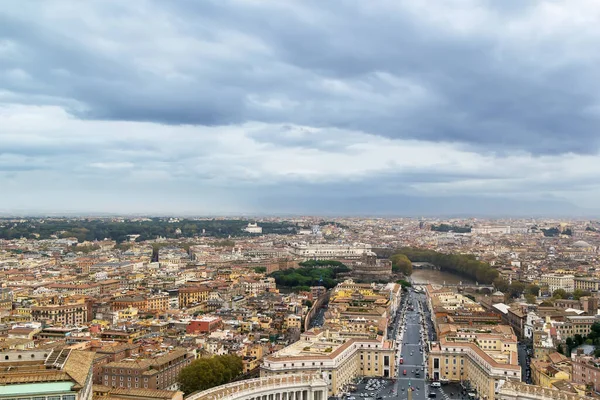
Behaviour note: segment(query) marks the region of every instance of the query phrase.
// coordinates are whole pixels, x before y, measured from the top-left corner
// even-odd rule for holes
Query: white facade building
[[[262,234],[262,227],[258,226],[257,223],[248,223],[247,227],[243,230],[249,233],[258,234]]]
[[[327,384],[319,374],[310,375],[306,374],[293,375],[266,377],[255,379],[244,380],[219,386],[203,391],[194,393],[187,397],[186,400],[212,400],[216,399],[225,400],[327,400]]]
[[[359,259],[366,253],[371,252],[371,245],[362,243],[346,244],[324,244],[302,243],[291,243],[289,250],[291,254],[300,257],[307,259],[321,260],[334,259],[338,258],[343,259]]]
[[[547,284],[551,293],[558,289],[563,289],[567,292],[572,293],[574,290],[574,275],[547,274],[541,276],[541,280],[542,284]]]

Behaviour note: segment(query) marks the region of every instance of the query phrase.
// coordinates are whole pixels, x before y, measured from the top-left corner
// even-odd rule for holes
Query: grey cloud
[[[484,149],[520,149],[540,154],[569,152],[586,153],[598,151],[597,115],[582,112],[598,105],[597,90],[590,90],[599,76],[594,63],[584,59],[564,59],[564,65],[546,69],[546,58],[535,59],[546,44],[503,41],[503,32],[452,36],[434,29],[399,6],[394,13],[383,8],[386,2],[352,3],[331,0],[248,4],[232,1],[180,2],[148,2],[144,11],[124,6],[118,10],[124,16],[118,21],[110,10],[116,3],[72,6],[72,19],[31,18],[13,9],[0,16],[0,37],[16,42],[20,56],[0,61],[0,71],[18,67],[32,78],[27,83],[0,77],[0,86],[16,93],[69,99],[83,107],[73,111],[84,118],[148,121],[171,124],[225,125],[253,121],[299,124],[318,127],[354,129],[388,137],[457,142]],[[149,40],[158,40],[164,27],[178,40],[197,40],[241,55],[237,58],[198,50],[191,41],[188,58],[184,52],[171,55],[168,43],[157,43],[150,63],[162,62],[177,75],[173,78],[161,69],[149,70],[136,60],[150,57],[139,49],[145,34]],[[518,17],[535,5],[512,1],[499,3],[485,0],[480,4],[496,13],[503,22]],[[85,44],[86,40],[115,41],[127,51],[115,55]],[[108,28],[100,33],[86,25],[85,15],[102,11]],[[226,36],[224,31],[245,36],[265,46],[264,51],[252,51],[248,46]],[[351,94],[321,85],[329,79],[354,89]],[[81,40],[70,39],[56,25],[72,24],[72,35],[81,35]],[[127,17],[134,21],[148,16],[146,29],[129,27]],[[380,77],[383,72],[409,86],[394,86]],[[559,45],[547,49],[547,58],[561,57]],[[156,22],[160,15],[172,24],[168,29]],[[266,103],[262,105],[249,101],[249,94]],[[281,102],[282,107],[269,107],[269,101]]]

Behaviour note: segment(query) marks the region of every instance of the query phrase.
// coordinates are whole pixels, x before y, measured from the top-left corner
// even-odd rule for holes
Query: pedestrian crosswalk
[[[443,388],[440,388],[439,390],[439,394],[440,394],[442,399],[446,400],[450,400],[450,398],[443,390]]]

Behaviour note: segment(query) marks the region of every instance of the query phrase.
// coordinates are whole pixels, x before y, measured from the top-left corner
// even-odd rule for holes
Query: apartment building
[[[57,283],[46,286],[50,289],[56,290],[58,292],[65,293],[82,295],[91,296],[96,296],[100,295],[101,291],[100,285],[95,283],[91,284],[68,284]]]
[[[107,280],[99,281],[98,284],[100,287],[100,294],[110,294],[122,289],[122,285],[120,280],[114,279],[109,279]]]
[[[102,367],[103,385],[110,387],[121,388],[137,388],[170,390],[178,390],[177,378],[181,369],[190,364],[194,358],[193,354],[189,353],[183,349],[178,349],[157,358],[128,361],[124,360],[106,364]]]
[[[594,292],[598,292],[600,289],[600,279],[587,277],[574,277],[574,290],[580,290]]]
[[[517,342],[517,337],[513,333],[500,332],[492,330],[482,333],[480,329],[463,329],[453,334],[442,337],[439,342],[431,342],[430,347],[430,352],[428,360],[428,375],[435,381],[469,381],[481,398],[493,399],[500,381],[511,380],[521,381],[521,368],[518,363]]]
[[[44,321],[48,320],[57,323],[67,325],[81,325],[88,321],[89,311],[88,304],[81,302],[70,304],[55,304],[36,306],[31,306],[31,316],[33,321]]]
[[[561,381],[565,381],[567,382],[571,380],[571,363],[568,358],[556,352],[552,352],[544,359],[534,359],[531,363],[531,376],[534,384],[542,387],[551,388]]]
[[[141,345],[135,344],[112,342],[100,343],[91,343],[90,350],[96,353],[93,364],[93,380],[95,384],[102,384],[103,380],[102,367],[111,362],[119,361],[137,354]]]
[[[155,312],[169,310],[169,297],[166,293],[164,294],[158,294],[147,297],[147,304],[145,310]]]
[[[187,307],[193,304],[208,300],[210,292],[209,288],[205,286],[191,286],[187,287],[183,287],[178,290],[178,294],[179,306],[181,308]]]
[[[118,311],[129,308],[144,309],[146,308],[147,302],[145,297],[140,295],[134,296],[125,296],[119,297],[113,300],[110,308],[114,311]]]
[[[318,298],[326,294],[327,290],[324,286],[312,286],[310,287],[311,293],[311,298],[316,301]]]
[[[574,355],[572,358],[572,379],[574,383],[592,386],[595,392],[600,392],[600,359],[588,356]]]
[[[246,278],[242,278],[240,281],[245,293],[253,296],[257,296],[268,291],[276,289],[275,279],[271,277],[266,278],[258,279]]]
[[[265,357],[260,371],[261,377],[265,377],[277,375],[322,373],[328,385],[329,395],[335,395],[342,391],[345,385],[350,384],[356,378],[361,376],[374,377],[395,377],[395,350],[392,341],[385,340],[380,336],[375,339],[353,338],[343,337],[337,333],[321,332],[310,330],[301,335],[300,340],[271,355]]]
[[[591,326],[596,322],[600,322],[600,317],[594,315],[590,316],[586,315],[573,315],[571,316],[567,316],[564,318],[564,322],[560,323],[560,322],[553,325],[559,332],[561,337],[564,339],[575,336],[577,333],[583,336],[587,336],[591,331]]]
[[[565,275],[559,274],[544,274],[541,278],[541,283],[548,286],[550,292],[553,292],[558,289],[563,289],[567,292],[574,292],[574,275],[569,274]]]

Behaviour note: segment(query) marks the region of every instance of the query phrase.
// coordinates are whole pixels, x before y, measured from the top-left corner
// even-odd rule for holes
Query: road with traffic
[[[397,368],[397,378],[391,398],[400,399],[408,399],[408,391],[412,389],[412,399],[417,400],[421,400],[427,398],[429,390],[425,379],[427,371],[426,365],[427,337],[424,327],[423,311],[421,305],[423,297],[410,289],[405,297],[406,299],[401,308],[400,327],[396,337],[398,353],[396,357],[398,361]]]

